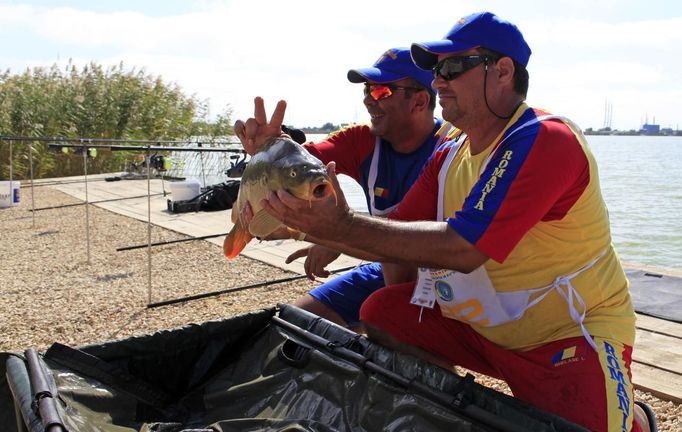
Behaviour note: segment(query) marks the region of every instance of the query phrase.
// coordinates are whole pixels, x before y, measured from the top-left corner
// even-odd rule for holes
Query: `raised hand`
[[[245,150],[249,155],[253,155],[259,151],[266,143],[282,134],[282,125],[286,108],[286,103],[283,99],[278,102],[269,122],[268,122],[264,104],[264,100],[260,97],[254,98],[254,117],[246,120],[246,122],[239,120],[236,121],[233,128],[237,137],[239,138]]]

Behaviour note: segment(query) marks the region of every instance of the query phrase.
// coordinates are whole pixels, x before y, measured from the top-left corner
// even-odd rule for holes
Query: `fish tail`
[[[249,232],[243,228],[238,220],[226,237],[223,244],[223,251],[225,256],[229,259],[235,258],[246,246],[251,240],[253,238]]]

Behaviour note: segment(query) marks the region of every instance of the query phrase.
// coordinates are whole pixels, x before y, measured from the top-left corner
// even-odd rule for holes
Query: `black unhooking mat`
[[[580,431],[584,429],[520,401],[475,383],[472,376],[463,377],[411,357],[391,351],[339,326],[291,306],[281,305],[279,309],[262,310],[220,321],[215,321],[76,349],[56,344],[43,354],[27,349],[24,354],[4,353],[0,359],[0,422],[3,431],[109,431],[124,432],[333,431]]]
[[[630,289],[634,307],[636,312],[666,320],[682,323],[682,277],[671,276],[654,273],[641,270],[633,270],[627,269],[626,274],[630,282]]]

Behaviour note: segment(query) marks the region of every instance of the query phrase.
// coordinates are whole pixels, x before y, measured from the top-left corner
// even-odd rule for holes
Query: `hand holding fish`
[[[286,108],[286,102],[282,100],[278,102],[269,122],[267,121],[267,117],[264,105],[264,100],[260,97],[254,98],[254,117],[246,120],[246,122],[239,120],[236,121],[233,127],[235,134],[240,140],[246,152],[252,156],[261,150],[265,145],[273,139],[282,135],[282,125]]]
[[[267,238],[286,226],[262,208],[261,204],[263,199],[269,191],[285,190],[312,206],[312,203],[335,193],[330,182],[326,167],[317,159],[308,153],[304,148],[287,136],[280,136],[265,143],[250,160],[242,175],[238,196],[232,207],[232,216],[233,226],[223,242],[223,251],[226,257],[235,258],[254,237]],[[303,239],[304,233],[290,229],[289,238]],[[246,210],[247,204],[250,209]]]
[[[266,194],[264,199],[260,203],[264,210],[288,227],[305,233],[319,239],[334,241],[342,239],[353,220],[353,213],[346,201],[335,173],[335,162],[330,162],[327,166],[327,170],[334,193],[327,195],[321,199],[312,201],[298,198],[285,190],[272,191]]]

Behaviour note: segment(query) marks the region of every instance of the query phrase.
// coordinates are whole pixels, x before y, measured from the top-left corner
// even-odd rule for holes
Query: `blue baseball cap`
[[[442,40],[431,42],[413,43],[411,47],[412,58],[416,65],[425,70],[431,70],[436,63],[438,54],[446,54],[468,50],[477,47],[486,48],[500,53],[511,58],[526,67],[531,54],[531,50],[519,29],[513,24],[500,18],[491,12],[479,12],[459,19]]]
[[[398,48],[391,48],[381,55],[372,67],[366,68],[352,69],[348,71],[347,76],[348,80],[353,83],[360,83],[370,81],[382,84],[388,83],[407,78],[414,79],[426,88],[432,91],[431,84],[433,78],[431,72],[423,70],[416,66],[412,60],[409,47],[400,47]]]

